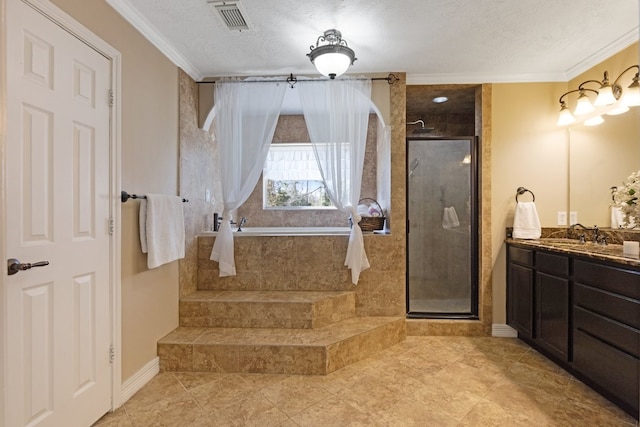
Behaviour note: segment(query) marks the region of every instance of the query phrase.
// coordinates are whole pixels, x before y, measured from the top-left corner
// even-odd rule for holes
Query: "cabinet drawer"
[[[568,257],[559,255],[550,254],[542,252],[536,252],[536,266],[539,271],[542,271],[550,274],[562,276],[567,276],[569,273],[569,261]]]
[[[639,363],[637,359],[604,343],[597,339],[581,331],[574,330],[574,355],[573,359],[575,368],[595,382],[611,396],[615,397],[628,410],[638,414],[639,384]]]
[[[574,304],[594,312],[638,329],[640,329],[640,301],[595,288],[576,283],[574,286]]]
[[[640,331],[625,325],[579,307],[574,307],[573,317],[574,319],[574,329],[585,332],[599,339],[600,340],[636,357],[640,357],[639,351],[640,345]]]
[[[533,266],[533,251],[531,250],[521,248],[512,246],[509,246],[509,251],[508,253],[510,261],[520,264],[529,266]]]
[[[590,285],[605,290],[627,296],[633,298],[640,299],[640,272],[624,270],[617,268],[594,263],[580,260],[574,260],[574,280],[580,283]]]

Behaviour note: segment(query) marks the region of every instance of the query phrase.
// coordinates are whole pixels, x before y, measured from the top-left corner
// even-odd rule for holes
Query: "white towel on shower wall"
[[[141,199],[139,220],[140,226],[140,236],[142,252],[148,254],[147,261],[148,268],[151,269],[178,259],[185,258],[185,232],[183,206],[182,201],[179,197],[155,194],[146,194],[147,199]]]
[[[514,215],[513,234],[513,238],[520,239],[536,239],[541,237],[541,227],[537,211],[534,202],[517,202]]]
[[[456,227],[460,225],[458,217],[454,207],[453,206],[449,207],[445,207],[444,209],[442,223],[443,228],[448,229]]]

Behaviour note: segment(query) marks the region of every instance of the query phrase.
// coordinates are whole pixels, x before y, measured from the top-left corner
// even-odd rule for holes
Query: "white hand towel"
[[[445,207],[444,209],[442,223],[443,228],[448,229],[456,227],[460,225],[458,217],[454,207],[453,206],[449,207]]]
[[[154,194],[146,194],[147,200],[143,199],[140,208],[140,235],[142,251],[148,254],[147,264],[150,269],[185,257],[185,234],[183,204],[179,197]]]
[[[513,238],[520,239],[536,239],[541,237],[541,227],[535,204],[534,202],[517,202],[514,215],[513,234]]]

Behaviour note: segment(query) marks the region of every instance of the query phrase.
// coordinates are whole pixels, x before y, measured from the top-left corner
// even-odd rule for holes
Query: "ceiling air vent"
[[[243,14],[243,10],[239,1],[209,1],[208,3],[213,6],[227,27],[228,29],[241,31],[250,29],[249,25]]]

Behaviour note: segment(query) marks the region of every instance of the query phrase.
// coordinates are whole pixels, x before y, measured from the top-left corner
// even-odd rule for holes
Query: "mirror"
[[[598,126],[589,127],[582,125],[572,126],[567,130],[569,141],[569,212],[577,212],[577,222],[587,226],[610,227],[611,221],[610,205],[612,200],[610,187],[621,185],[631,173],[640,170],[640,105],[623,114],[614,116],[604,115],[605,122]],[[631,46],[599,64],[570,82],[569,89],[574,89],[582,82],[590,79],[601,80],[606,69],[609,73],[611,84],[628,66],[640,63],[639,46],[637,42]],[[620,79],[621,86],[625,88],[631,83],[636,71],[635,69],[625,73]]]

